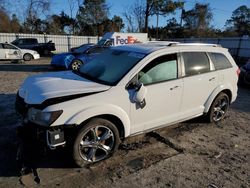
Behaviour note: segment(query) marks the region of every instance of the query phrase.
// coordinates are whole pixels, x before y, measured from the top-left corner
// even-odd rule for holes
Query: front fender
[[[104,105],[91,107],[84,109],[81,111],[80,111],[74,115],[65,122],[65,124],[76,124],[78,125],[87,120],[90,118],[101,115],[111,115],[115,116],[120,119],[124,127],[124,133],[126,138],[130,133],[130,121],[128,116],[126,112],[121,108],[117,106],[113,105],[106,105],[106,104]]]
[[[220,92],[224,90],[228,90],[233,91],[233,87],[231,85],[227,84],[225,85],[221,85],[214,89],[214,90],[210,96],[209,97],[204,106],[205,106],[204,113],[207,113],[209,111],[210,107],[212,104],[212,103],[216,97]]]

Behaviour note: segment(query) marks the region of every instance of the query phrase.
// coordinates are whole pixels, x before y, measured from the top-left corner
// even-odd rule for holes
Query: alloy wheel
[[[219,120],[220,122],[221,118],[222,120],[228,108],[229,104],[228,98],[224,96],[224,97],[219,98],[216,103],[213,109],[213,118],[214,122],[218,122]]]
[[[106,158],[110,155],[113,149],[115,143],[115,139],[114,134],[108,127],[99,125],[101,126],[96,126],[92,128],[83,135],[80,141],[79,146],[80,156],[81,156],[83,160],[90,162],[97,162]]]

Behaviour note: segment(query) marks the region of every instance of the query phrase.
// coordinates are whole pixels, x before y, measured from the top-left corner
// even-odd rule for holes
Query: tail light
[[[239,77],[241,70],[240,72],[240,68],[238,68],[236,72],[238,77]]]

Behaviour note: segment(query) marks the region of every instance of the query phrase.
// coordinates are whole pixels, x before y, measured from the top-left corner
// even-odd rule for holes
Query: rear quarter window
[[[208,58],[205,52],[183,52],[182,54],[184,62],[185,71],[185,75],[188,76],[196,75],[198,74],[205,73],[210,71],[210,63]]]
[[[213,63],[216,70],[220,70],[225,69],[233,67],[232,66],[230,62],[224,54],[218,53],[209,53],[209,55]]]

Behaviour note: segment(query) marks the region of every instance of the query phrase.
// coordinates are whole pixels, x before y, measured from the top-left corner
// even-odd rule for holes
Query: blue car
[[[250,58],[247,63],[240,68],[240,72],[239,79],[240,84],[244,84],[250,86]]]
[[[101,53],[105,48],[106,47],[98,45],[92,44],[85,44],[73,49],[72,47],[71,52],[63,53],[55,55],[52,57],[51,66],[58,68],[60,68],[72,70],[78,70],[82,64],[88,63],[91,60],[97,55]]]

